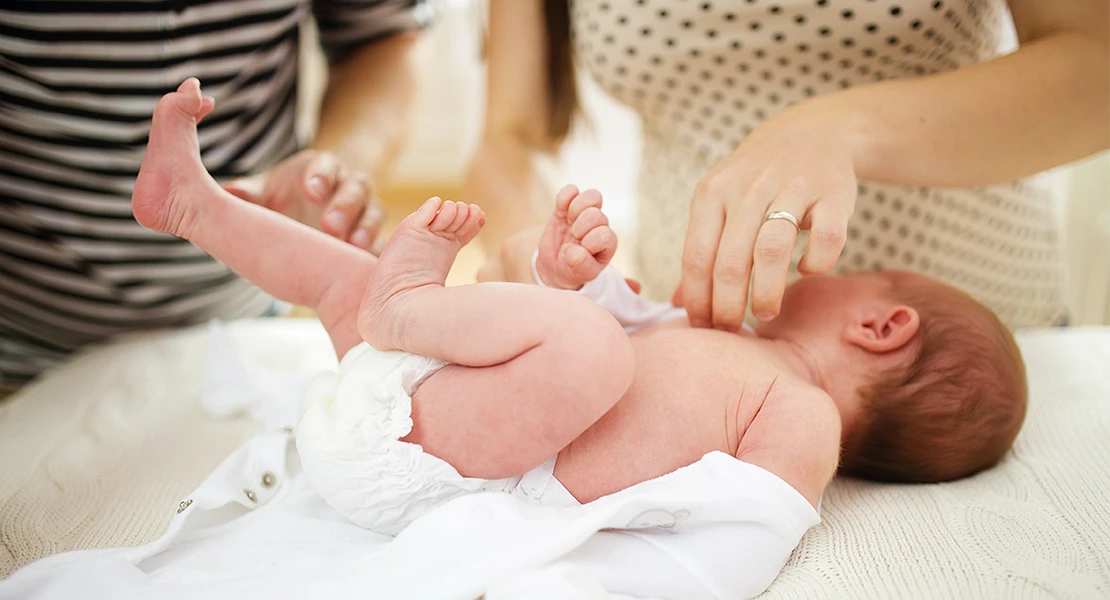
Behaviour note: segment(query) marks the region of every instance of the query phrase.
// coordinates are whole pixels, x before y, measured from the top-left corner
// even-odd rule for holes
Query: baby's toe
[[[443,202],[438,213],[428,226],[431,231],[443,231],[453,222],[457,212],[456,203],[448,200]]]
[[[455,205],[456,209],[456,214],[453,220],[444,230],[448,232],[456,232],[467,220],[470,215],[470,210],[468,205],[463,203],[458,203]]]
[[[431,197],[418,209],[407,218],[420,227],[428,227],[431,222],[437,217],[439,209],[442,205],[442,200],[438,197]]]
[[[465,243],[472,239],[476,236],[485,223],[486,216],[479,206],[471,204],[467,209],[468,216],[456,231],[456,235]],[[460,204],[461,208],[467,205]]]
[[[190,116],[193,116],[202,111],[204,107],[205,101],[201,93],[199,80],[195,78],[188,78],[177,88],[176,92],[164,96],[164,99],[168,101],[180,110]]]

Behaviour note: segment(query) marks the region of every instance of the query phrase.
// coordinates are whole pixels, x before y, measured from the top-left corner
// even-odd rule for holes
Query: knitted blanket
[[[1031,400],[1026,424],[1012,452],[999,467],[969,479],[948,484],[901,486],[837,479],[824,496],[822,523],[811,530],[765,598],[839,598],[952,597],[969,598],[1110,597],[1110,346],[1110,328],[1024,332],[1018,337],[1029,369]],[[138,545],[159,537],[183,497],[195,488],[221,460],[255,431],[255,424],[241,417],[213,420],[198,404],[206,361],[207,331],[198,328],[133,338],[87,352],[0,405],[0,576],[41,557],[67,550]],[[270,368],[309,374],[336,364],[325,335],[317,323],[303,319],[236,322],[228,327],[243,352]]]

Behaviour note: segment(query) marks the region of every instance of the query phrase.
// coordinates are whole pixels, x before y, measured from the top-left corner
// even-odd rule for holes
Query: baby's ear
[[[845,334],[846,341],[874,353],[885,353],[899,350],[906,346],[915,336],[920,326],[920,317],[915,309],[906,305],[876,305],[863,311],[858,319],[852,322]]]

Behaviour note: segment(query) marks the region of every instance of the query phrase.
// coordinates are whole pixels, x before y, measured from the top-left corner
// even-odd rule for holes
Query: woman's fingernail
[[[767,311],[759,311],[754,313],[754,316],[758,319],[762,321],[767,321],[771,320],[775,317],[774,313]]]
[[[368,232],[364,230],[360,230],[351,236],[350,241],[352,244],[365,249],[369,247],[372,241],[372,239]]]
[[[330,212],[325,215],[324,220],[325,224],[329,226],[334,231],[340,233],[345,233],[348,229],[348,219],[346,215],[340,211],[335,210]]]
[[[319,201],[324,200],[327,193],[327,182],[322,176],[316,175],[310,178],[308,182],[308,189],[313,199]]]

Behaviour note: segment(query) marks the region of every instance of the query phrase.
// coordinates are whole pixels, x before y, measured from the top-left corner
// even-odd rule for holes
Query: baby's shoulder
[[[775,474],[795,488],[815,506],[838,466],[841,437],[841,425],[839,413],[832,399],[824,390],[801,381],[780,377],[769,384],[763,401],[741,437],[736,455],[738,459],[757,465]]]

